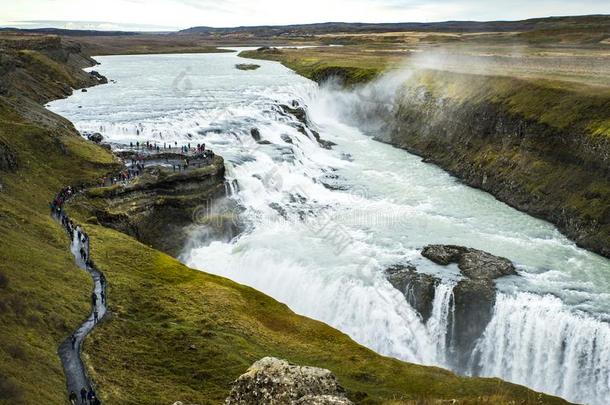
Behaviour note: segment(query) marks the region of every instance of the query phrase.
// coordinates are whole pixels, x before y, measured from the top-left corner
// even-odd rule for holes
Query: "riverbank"
[[[261,293],[228,280],[188,268],[173,258],[137,241],[133,237],[98,224],[86,198],[80,196],[67,207],[71,218],[84,225],[90,238],[91,257],[107,279],[107,297],[111,316],[83,343],[84,362],[105,403],[170,404],[178,400],[197,403],[220,402],[227,397],[231,383],[255,361],[270,354],[302,364],[327,368],[336,373],[351,400],[370,403],[461,398],[469,403],[510,402],[565,404],[563,400],[494,379],[460,377],[441,369],[410,364],[381,356],[357,344],[347,336],[324,324],[295,314],[285,306]],[[107,149],[83,139],[68,121],[44,109],[39,103],[49,101],[53,95],[35,99],[36,91],[21,90],[25,84],[16,78],[0,98],[0,185],[0,246],[0,341],[3,360],[0,364],[2,398],[15,403],[65,403],[67,395],[57,348],[82,320],[89,309],[91,281],[88,275],[77,267],[66,247],[70,242],[62,228],[49,215],[48,202],[59,188],[89,184],[121,168],[120,163]],[[45,88],[48,83],[62,83],[65,61],[43,47],[36,50],[63,68],[48,70],[30,62],[20,66],[32,78],[39,77],[30,70],[46,73],[44,80],[33,83],[30,89]],[[76,57],[60,42],[58,49],[67,52],[68,60]]]
[[[610,258],[610,130],[608,126],[610,106],[610,88],[602,85],[592,85],[582,76],[576,62],[568,68],[559,64],[555,72],[548,61],[524,71],[502,67],[491,58],[486,65],[471,59],[473,73],[466,73],[458,62],[461,58],[452,53],[429,56],[434,63],[421,56],[404,59],[395,50],[386,56],[378,49],[371,52],[364,48],[353,47],[349,50],[332,51],[264,49],[240,53],[244,57],[279,61],[299,73],[320,83],[332,78],[337,79],[357,94],[360,90],[354,85],[364,85],[357,117],[375,138],[414,153],[440,166],[468,184],[488,192],[500,200],[520,210],[553,223],[567,236],[583,247]],[[610,74],[604,71],[599,73],[602,83]],[[390,82],[396,95],[386,92]],[[388,103],[395,103],[391,113],[386,108]],[[602,52],[594,49],[591,59]]]

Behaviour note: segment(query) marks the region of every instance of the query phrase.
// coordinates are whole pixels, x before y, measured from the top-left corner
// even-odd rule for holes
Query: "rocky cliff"
[[[224,196],[224,159],[216,155],[209,165],[182,172],[174,172],[170,169],[153,168],[145,172],[142,176],[126,186],[116,186],[89,190],[85,204],[90,204],[96,207],[93,211],[96,218],[92,220],[132,236],[144,243],[174,256],[178,255],[183,247],[189,234],[189,226],[201,219],[206,213],[217,198]]]
[[[444,168],[470,185],[491,193],[500,200],[518,209],[551,222],[579,245],[610,257],[610,138],[608,127],[610,96],[601,90],[566,88],[565,84],[537,83],[516,79],[429,71],[415,73],[403,86],[394,111],[387,119],[388,126],[376,134],[378,139],[408,150]]]
[[[80,44],[56,36],[24,35],[13,35],[7,34],[0,37],[0,95],[12,97],[25,97],[38,103],[43,103],[54,99],[67,97],[75,89],[92,86],[101,83],[105,83],[106,79],[98,74],[85,72],[82,68],[94,66],[96,62],[88,56],[82,53]]]

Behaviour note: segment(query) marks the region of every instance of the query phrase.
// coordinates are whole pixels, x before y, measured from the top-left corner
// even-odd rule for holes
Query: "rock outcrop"
[[[504,276],[517,274],[514,266],[510,260],[482,251],[465,247],[452,245],[428,245],[422,250],[421,255],[440,265],[447,265],[453,263],[457,264],[462,274],[472,280],[478,280],[489,281]]]
[[[440,281],[434,276],[418,272],[414,266],[406,266],[398,265],[386,269],[386,275],[388,280],[397,290],[401,291],[409,303],[421,316],[424,322],[429,319],[433,308],[433,301],[436,288]]]
[[[260,65],[254,64],[236,64],[235,67],[236,69],[241,70],[247,71],[250,70],[256,70],[260,68]]]
[[[345,397],[345,391],[339,384],[335,376],[328,370],[314,367],[300,366],[291,364],[286,361],[271,357],[265,357],[255,363],[233,383],[233,387],[224,404],[229,405],[256,405],[260,404],[279,405],[294,405],[298,404],[319,405],[346,405],[353,403]]]
[[[508,259],[496,256],[483,251],[454,245],[428,245],[422,251],[422,255],[440,265],[457,264],[464,278],[458,282],[453,291],[454,311],[453,335],[449,337],[451,341],[451,345],[455,350],[454,356],[455,366],[458,370],[465,370],[476,341],[481,335],[491,319],[495,303],[496,293],[494,280],[500,277],[517,274],[515,267]]]
[[[514,266],[508,259],[475,249],[450,245],[429,245],[422,250],[422,255],[436,263],[445,266],[453,263],[457,264],[464,278],[457,283],[453,290],[454,315],[450,347],[454,348],[453,359],[456,370],[465,370],[477,339],[481,336],[492,316],[494,306],[496,302],[496,289],[494,280],[500,277],[518,274]]]
[[[53,99],[68,97],[76,89],[106,83],[106,78],[96,72],[86,73],[83,68],[95,65],[95,60],[83,54],[79,44],[57,36],[5,36],[0,39],[0,95],[27,97],[39,103],[43,103]]]
[[[295,125],[296,129],[304,135],[309,137],[308,130],[311,134],[316,140],[320,146],[326,149],[330,149],[337,144],[331,141],[325,140],[321,138],[319,133],[313,129],[309,128],[308,123],[309,122],[306,109],[298,104],[296,100],[292,102],[292,106],[281,104],[279,106],[281,112],[285,115],[290,115],[297,119],[298,123]]]
[[[208,220],[209,209],[214,202],[225,195],[224,180],[224,160],[216,155],[210,165],[181,172],[157,168],[147,169],[144,174],[125,187],[113,187],[101,189],[92,189],[87,192],[88,203],[98,207],[95,211],[95,220],[104,225],[135,237],[142,242],[174,256],[179,254],[189,235],[189,226],[197,222]],[[215,218],[217,223],[222,218]]]
[[[514,266],[508,259],[496,256],[486,252],[461,246],[447,245],[428,245],[422,251],[422,256],[442,266],[457,264],[463,278],[457,282],[453,289],[451,328],[447,335],[447,346],[451,351],[448,356],[453,368],[459,371],[466,371],[470,357],[476,342],[483,332],[491,319],[496,297],[495,279],[517,274]],[[432,312],[436,289],[441,280],[431,275],[418,272],[414,266],[394,266],[386,270],[387,279],[395,288],[402,292],[408,302],[421,316],[424,322],[428,320]]]

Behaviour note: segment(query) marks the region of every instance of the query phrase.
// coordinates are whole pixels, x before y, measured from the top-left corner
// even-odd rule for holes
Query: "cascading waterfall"
[[[605,404],[610,400],[610,325],[581,314],[569,311],[559,299],[549,295],[541,297],[537,295],[526,293],[519,293],[515,295],[498,294],[493,317],[478,344],[474,356],[477,360],[482,375],[499,377],[510,381],[528,386],[540,391],[556,394],[575,402]]]
[[[610,262],[574,246],[552,226],[503,205],[490,196],[460,184],[444,172],[403,151],[374,141],[360,130],[382,131],[395,110],[396,88],[409,75],[398,73],[356,91],[319,87],[273,62],[258,61],[262,68],[246,73],[233,67],[244,60],[230,53],[199,55],[158,55],[101,57],[97,70],[117,82],[53,102],[50,108],[72,120],[80,131],[101,132],[107,141],[124,145],[133,142],[204,143],[226,159],[227,195],[241,207],[237,214],[246,226],[244,234],[232,239],[194,239],[181,258],[189,265],[252,286],[289,305],[296,312],[326,322],[378,352],[412,362],[450,367],[454,349],[451,345],[454,325],[453,289],[455,280],[419,255],[420,247],[433,243],[461,244],[510,258],[520,265],[521,277],[499,293],[492,320],[473,353],[473,372],[500,377],[576,401],[604,405],[610,397],[610,332],[607,324],[596,319],[610,313]],[[431,316],[425,324],[402,294],[387,281],[383,270],[406,261],[444,280],[436,287]],[[291,105],[293,100],[307,107],[310,121],[322,138],[338,144],[331,151],[320,147],[308,131],[300,132],[298,119],[282,113],[279,104]],[[251,128],[257,128],[265,145],[252,141]],[[187,75],[188,86],[175,82]]]
[[[453,322],[453,311],[454,307],[453,296],[453,289],[454,285],[449,283],[440,283],[436,288],[433,303],[432,312],[430,317],[426,323],[426,327],[431,337],[432,341],[435,346],[438,365],[444,366],[448,366],[448,356],[450,353],[449,346]]]

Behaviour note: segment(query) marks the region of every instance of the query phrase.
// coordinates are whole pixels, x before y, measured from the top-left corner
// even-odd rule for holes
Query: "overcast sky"
[[[414,0],[308,0],[302,1],[278,0],[152,0],[0,0],[0,26],[45,27],[100,29],[154,30],[167,29],[180,29],[201,25],[220,27],[244,25],[271,25],[335,21],[358,22],[422,22],[456,20],[512,20],[547,16],[597,14],[610,14],[610,0],[442,0],[436,1]]]

